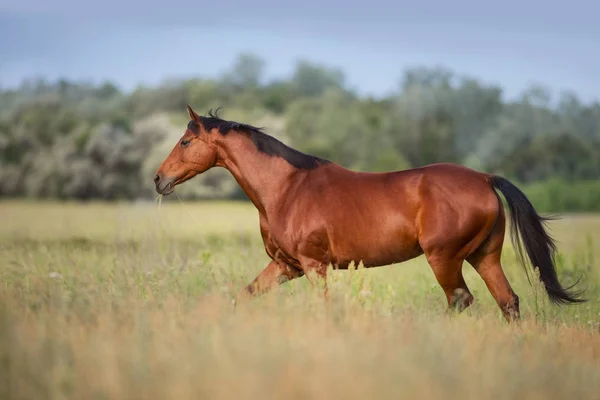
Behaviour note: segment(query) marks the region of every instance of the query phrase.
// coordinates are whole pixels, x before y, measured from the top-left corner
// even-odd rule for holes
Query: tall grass
[[[477,302],[460,315],[445,315],[445,298],[424,258],[389,267],[330,272],[330,302],[303,278],[288,283],[268,295],[234,307],[231,297],[263,268],[268,261],[258,234],[258,216],[250,204],[211,203],[187,204],[165,202],[158,213],[155,204],[46,204],[0,203],[0,390],[1,399],[82,399],[355,398],[451,398],[596,399],[600,390],[600,282],[597,244],[600,239],[600,216],[569,216],[550,225],[560,244],[559,274],[563,283],[573,282],[581,273],[590,303],[566,308],[551,307],[538,285],[530,286],[508,242],[503,257],[507,276],[521,299],[523,322],[518,326],[507,326],[483,282],[467,263],[464,276]]]

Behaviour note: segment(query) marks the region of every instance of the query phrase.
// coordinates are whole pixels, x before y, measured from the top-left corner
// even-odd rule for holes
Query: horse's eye
[[[190,143],[190,141],[188,140],[182,140],[181,142],[181,146],[183,147],[187,147]]]

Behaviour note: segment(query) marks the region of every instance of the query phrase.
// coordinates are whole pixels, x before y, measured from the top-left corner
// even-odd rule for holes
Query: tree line
[[[142,86],[126,93],[110,82],[99,84],[61,80],[52,83],[42,79],[25,80],[17,89],[0,89],[0,197],[91,200],[150,199],[155,196],[152,185],[153,173],[186,127],[185,105],[189,104],[199,111],[222,106],[224,118],[265,127],[267,132],[299,150],[331,160],[351,169],[366,171],[398,170],[439,162],[456,162],[482,171],[500,174],[524,186],[535,205],[546,211],[600,210],[600,103],[583,103],[574,93],[561,93],[554,98],[549,89],[539,85],[528,88],[517,99],[504,100],[502,88],[440,68],[420,67],[406,70],[390,95],[379,98],[360,95],[349,86],[342,70],[300,60],[289,78],[267,81],[264,77],[265,61],[251,54],[241,54],[227,71],[217,78],[195,78],[166,81],[153,87]],[[225,170],[214,169],[178,188],[179,197],[190,199],[245,198],[234,181]]]

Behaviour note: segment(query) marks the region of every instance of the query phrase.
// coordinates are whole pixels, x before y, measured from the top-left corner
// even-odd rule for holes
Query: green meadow
[[[0,206],[0,399],[368,399],[599,399],[600,387],[600,214],[565,215],[548,225],[561,251],[556,264],[563,284],[574,283],[580,275],[588,303],[564,307],[551,306],[537,281],[530,285],[516,258],[507,234],[503,259],[504,271],[521,301],[522,323],[508,326],[482,280],[467,262],[464,266],[465,278],[476,302],[460,315],[447,315],[445,297],[424,257],[392,266],[364,270],[360,264],[348,271],[329,272],[329,301],[324,300],[321,289],[300,278],[248,303],[233,304],[233,296],[269,263],[258,232],[258,214],[249,202],[181,202],[171,200],[161,203],[67,203],[4,201]]]

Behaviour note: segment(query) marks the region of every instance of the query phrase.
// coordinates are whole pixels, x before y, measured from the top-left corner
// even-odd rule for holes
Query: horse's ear
[[[188,104],[187,106],[187,110],[190,120],[191,120],[197,123],[200,123],[200,118],[193,110]]]

